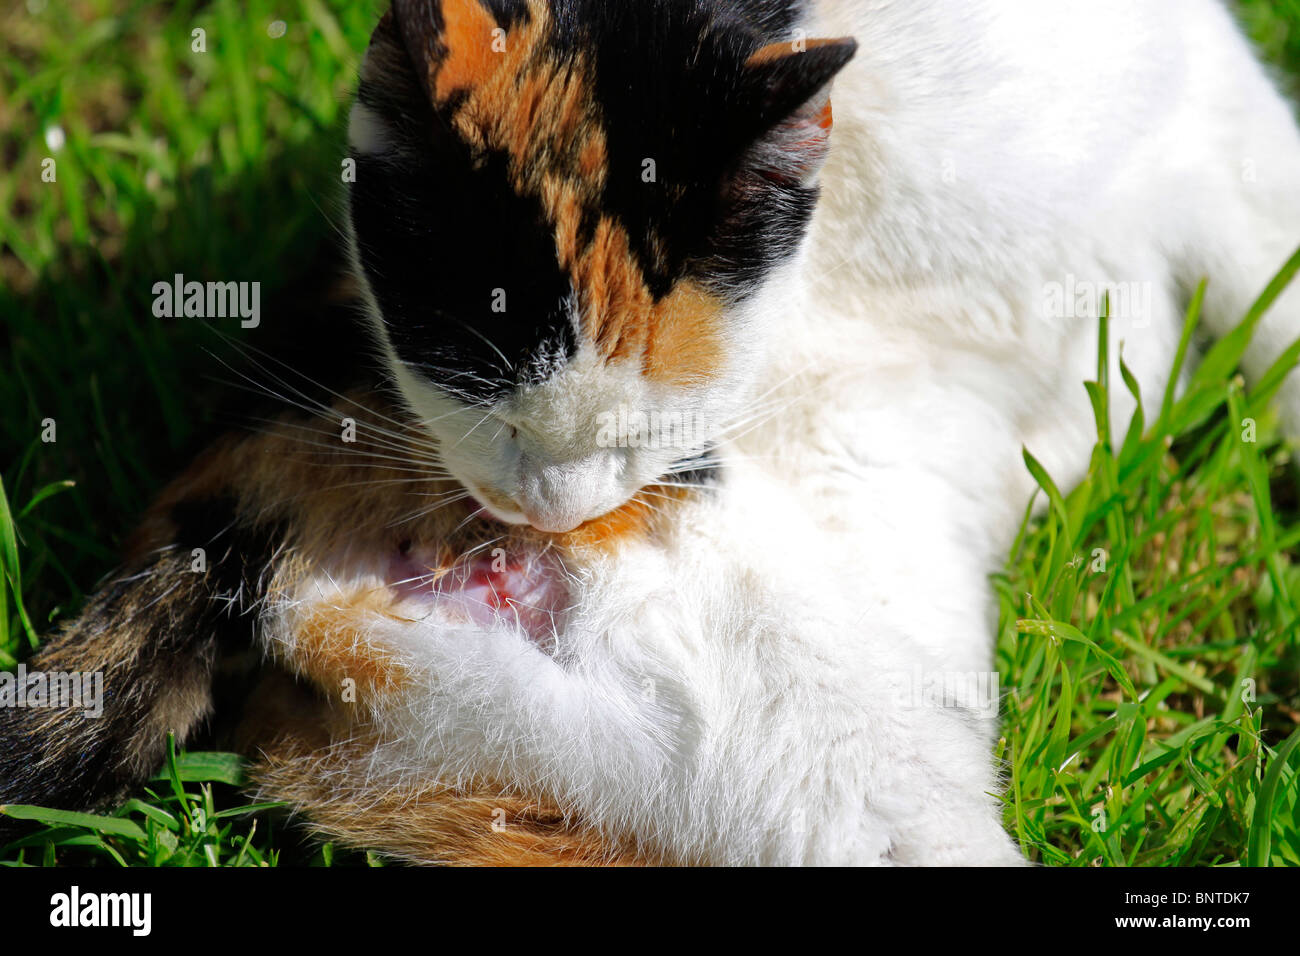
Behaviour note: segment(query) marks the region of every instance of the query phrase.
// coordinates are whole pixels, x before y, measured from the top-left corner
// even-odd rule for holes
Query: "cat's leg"
[[[317,683],[340,688],[347,673],[382,673],[383,693],[371,697],[380,738],[368,767],[378,788],[392,780],[459,789],[488,778],[566,809],[620,844],[648,846],[669,861],[725,863],[1009,863],[1020,858],[1001,829],[985,729],[970,708],[928,698],[917,678],[937,671],[910,641],[856,612],[843,576],[826,568],[811,550],[792,562],[792,544],[729,538],[715,515],[696,514],[683,525],[710,529],[670,549],[628,542],[616,557],[566,578],[577,613],[550,642],[520,626],[470,624],[423,598],[378,609],[337,590],[344,577],[335,571],[305,584],[278,630],[284,659],[310,660]],[[340,652],[361,653],[367,667],[348,665],[323,676],[322,667]],[[346,642],[331,635],[346,608]]]
[[[373,850],[420,865],[498,866],[631,865],[658,861],[600,835],[578,818],[543,800],[484,780],[462,787],[446,787],[408,776],[382,774],[375,760],[383,748],[375,727],[339,694],[327,695],[317,688],[336,686],[337,666],[359,675],[374,665],[362,644],[356,644],[354,659],[346,660],[347,649],[314,658],[313,687],[280,671],[270,671],[250,696],[237,739],[238,751],[252,755],[248,776],[259,800],[283,802],[297,809],[306,825],[324,838],[361,850]]]
[[[917,802],[909,825],[925,836],[913,842],[917,859],[933,859],[945,828],[984,835],[987,856],[1010,844],[1000,830],[979,823],[980,799],[997,788],[991,755],[1000,699],[992,651],[997,615],[988,575],[1001,567],[1034,487],[1021,458],[1017,430],[1006,418],[1020,408],[1043,412],[1032,382],[1006,375],[1004,362],[980,369],[966,353],[949,362],[938,348],[917,355],[896,347],[864,348],[860,354],[896,358],[861,373],[808,376],[790,385],[794,413],[775,435],[752,435],[737,452],[737,465],[751,460],[779,470],[797,491],[793,497],[816,517],[791,516],[783,526],[770,503],[792,497],[773,494],[756,468],[737,467],[728,474],[728,494],[764,511],[767,530],[803,562],[809,554],[839,572],[812,586],[820,602],[841,591],[852,606],[836,613],[851,625],[842,643],[867,647],[875,673],[912,669],[916,685],[964,687],[971,692],[963,702],[947,700],[947,707],[922,694],[929,715],[898,711],[898,720],[918,720],[916,753],[896,756],[898,767],[934,759],[970,768],[965,781],[943,784],[945,806],[965,806],[966,823],[959,828],[942,808]],[[786,528],[819,526],[816,538],[792,546]],[[943,373],[924,377],[915,372],[931,363]],[[1060,458],[1071,450],[1063,446],[1051,451]],[[916,794],[928,792],[918,781]]]
[[[792,688],[790,676],[765,675],[761,686],[734,689],[751,695],[713,713],[705,703],[672,698],[699,691],[700,677],[602,665],[580,673],[566,671],[514,634],[443,631],[419,633],[420,678],[380,716],[383,735],[367,768],[379,780],[425,781],[425,786],[463,788],[483,776],[507,781],[511,790],[542,795],[618,842],[653,846],[664,859],[688,863],[1009,864],[1019,857],[1000,827],[986,742],[977,721],[952,709],[909,707],[900,701],[899,690],[912,675],[909,671],[880,672],[878,684],[860,687],[866,702],[832,699],[820,682]],[[393,622],[373,622],[396,643],[412,636]],[[658,701],[643,697],[646,680],[655,685]]]
[[[1267,198],[1246,197],[1251,190],[1245,186],[1238,205],[1224,214],[1223,234],[1214,244],[1203,248],[1198,258],[1201,273],[1208,278],[1203,322],[1215,335],[1226,335],[1240,322],[1290,255],[1300,249],[1300,148],[1290,161],[1296,165],[1289,189],[1278,191],[1263,186],[1259,191],[1270,194]],[[1256,382],[1300,335],[1300,283],[1293,281],[1264,315],[1241,362],[1249,381]],[[1300,376],[1291,373],[1283,383],[1278,396],[1282,428],[1289,438],[1300,438]]]
[[[362,850],[374,850],[418,865],[487,866],[619,866],[652,864],[659,861],[603,836],[551,803],[523,795],[501,786],[481,785],[458,788],[376,778],[365,738],[348,740],[323,750],[296,750],[286,744],[260,755],[249,772],[261,798],[286,802],[301,809],[308,826],[323,837]]]

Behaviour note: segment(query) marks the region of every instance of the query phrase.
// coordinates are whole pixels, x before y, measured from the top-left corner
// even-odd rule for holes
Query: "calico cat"
[[[1088,460],[1091,411],[1082,387],[1096,353],[1096,316],[1060,308],[1055,286],[1139,284],[1141,306],[1111,320],[1144,389],[1159,389],[1177,343],[1182,300],[1208,273],[1207,321],[1228,329],[1300,241],[1300,132],[1219,3],[1036,0],[397,0],[374,31],[351,121],[350,251],[371,352],[349,352],[337,380],[263,361],[255,372],[286,404],[270,427],[223,438],[160,496],[128,552],[123,572],[29,666],[105,673],[105,718],[0,708],[0,801],[83,807],[110,801],[158,764],[165,731],[190,736],[211,717],[218,675],[240,656],[258,661],[233,729],[263,796],[291,801],[323,834],[420,863],[1014,864],[1023,858],[1001,828],[991,747],[997,701],[978,680],[937,701],[916,689],[930,677],[989,675],[993,613],[989,583],[1032,490],[1018,453],[1024,443],[1057,475],[1079,477]],[[1300,294],[1290,292],[1260,327],[1245,365],[1256,374],[1300,331]],[[1283,416],[1300,426],[1295,383],[1281,391]]]

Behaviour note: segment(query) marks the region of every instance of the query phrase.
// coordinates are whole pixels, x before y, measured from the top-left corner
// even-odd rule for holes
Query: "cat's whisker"
[[[682,489],[694,491],[700,491],[713,490],[717,486],[707,483],[701,482],[697,483],[675,481],[670,484],[655,487],[663,487],[675,489]],[[660,492],[656,492],[662,497],[670,498],[674,496]]]
[[[465,441],[486,421],[493,415],[490,410],[467,432],[451,447],[456,448]]]
[[[451,531],[448,537],[453,537],[471,522],[478,518],[482,512],[481,508],[472,512],[460,523]],[[466,498],[474,498],[466,492]]]
[[[734,442],[774,419],[788,409],[797,405],[802,400],[798,397],[794,397],[777,405],[763,410],[756,414],[749,415],[742,419],[737,419],[720,430],[718,438]],[[738,428],[745,429],[737,433]]]
[[[319,447],[334,447],[339,450],[363,454],[368,454],[372,447],[384,449],[408,456],[411,460],[428,461],[432,463],[440,463],[438,459],[431,456],[426,457],[427,452],[418,446],[365,436],[365,442],[351,441],[342,441],[342,430],[313,427],[304,422],[289,421],[256,417],[250,419],[286,432],[296,432],[313,434],[333,439],[336,445],[323,445]]]
[[[335,221],[335,216],[340,214],[346,217],[347,213],[346,204],[340,205],[337,201],[331,205],[336,206],[333,213],[325,209],[318,200],[318,195],[308,190],[304,193],[307,198],[317,210],[328,226],[336,235],[340,243],[340,248],[346,248],[350,238],[348,232]]]
[[[715,437],[724,438],[736,429],[747,425],[757,420],[766,420],[799,403],[797,398],[782,397],[759,404],[752,404],[745,409],[743,413],[723,423],[715,433]]]
[[[430,480],[447,479],[453,477],[437,462],[426,461],[418,458],[383,454],[362,449],[353,449],[345,444],[341,446],[315,441],[299,436],[287,436],[277,428],[260,428],[250,430],[255,434],[287,438],[302,447],[319,449],[327,452],[355,455],[358,460],[337,463],[348,467],[385,468],[397,472],[421,475]],[[319,458],[304,458],[300,461],[305,464],[320,464]],[[390,466],[387,462],[396,463]]]
[[[475,329],[468,323],[462,321],[459,323],[488,345],[501,358],[503,365],[503,371],[512,377],[517,373],[513,364],[498,347],[479,331]]]
[[[492,399],[477,398],[452,383],[458,379],[465,379],[492,389],[496,389],[509,382],[491,379],[463,369],[456,369],[425,362],[403,362],[405,366],[424,375],[431,380],[437,382],[437,387],[453,397],[468,409],[491,407],[496,403]]]
[[[506,540],[507,535],[499,535],[476,545],[463,553],[458,560],[461,560],[475,556],[477,553],[503,541]]]
[[[316,443],[315,447],[386,458],[390,460],[401,460],[411,463],[425,463],[440,468],[442,467],[441,459],[425,455],[421,449],[393,442],[372,439],[368,437],[365,443],[341,441],[341,432],[313,427],[299,422],[284,422],[271,419],[252,419],[260,422],[293,432],[307,433],[333,439],[335,443]],[[393,452],[396,455],[386,456],[372,453],[371,446]],[[307,444],[307,439],[293,438]]]
[[[447,507],[472,498],[466,491],[449,493],[450,496],[428,507],[408,514],[390,523],[387,527],[392,528],[397,527],[426,518]],[[462,528],[466,522],[462,522],[448,537],[452,536]],[[476,515],[471,514],[470,520]]]
[[[263,365],[248,355],[247,347],[241,350],[244,359],[251,367],[273,379],[277,384],[288,390],[297,394],[296,399],[251,376],[246,372],[233,366],[219,355],[209,352],[213,358],[246,384],[235,386],[254,394],[268,397],[285,404],[313,414],[318,414],[329,409],[324,403],[313,400],[299,389],[295,388],[273,373],[268,371]],[[236,348],[241,348],[237,343]]]
[[[311,384],[322,389],[337,399],[365,412],[367,416],[372,416],[387,422],[400,431],[395,431],[363,418],[357,423],[359,428],[364,424],[366,429],[405,444],[420,447],[436,454],[440,449],[436,440],[416,432],[412,423],[399,421],[351,398],[326,387],[295,370],[289,369]],[[246,382],[248,386],[238,386],[258,394],[262,394],[308,413],[327,418],[339,414],[337,409],[322,402],[314,401],[303,392],[268,370],[256,360],[249,359],[253,365],[284,387],[298,395],[297,399],[278,393],[265,384],[234,368],[218,356],[212,355],[215,359]],[[236,348],[244,348],[245,354],[254,347],[235,343]],[[268,356],[273,361],[284,364]]]
[[[430,483],[430,479],[422,477],[411,477],[409,478],[399,478],[364,480],[329,485],[329,490],[336,490],[356,488],[387,487],[401,485],[422,485]],[[407,493],[417,497],[433,497],[440,493]]]
[[[249,384],[229,383],[234,388],[254,394],[266,395],[324,421],[337,414],[337,410],[323,405],[314,406],[281,395],[237,371]],[[403,434],[392,432],[363,419],[354,421],[358,429],[364,434],[368,430],[391,437],[392,441],[386,441],[367,435],[368,440],[376,444],[386,444],[392,448],[421,448],[436,454],[437,448],[433,442],[423,440],[409,433]],[[308,428],[303,423],[253,417],[253,421],[269,422],[286,428]],[[340,433],[321,430],[321,434],[335,435]]]
[[[363,595],[370,595],[388,588],[396,589],[406,585],[415,584],[428,581],[432,587],[433,582],[445,573],[442,569],[429,568],[426,573],[416,575],[403,579],[388,581],[362,592]]]

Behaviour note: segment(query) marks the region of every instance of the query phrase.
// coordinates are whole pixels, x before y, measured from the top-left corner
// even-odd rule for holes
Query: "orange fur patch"
[[[682,283],[661,301],[655,303],[631,251],[625,229],[606,216],[600,221],[593,239],[573,260],[560,263],[573,274],[579,292],[585,333],[601,355],[611,362],[638,361],[648,378],[665,384],[688,385],[717,372],[722,363],[721,303],[693,283]]]
[[[326,693],[338,697],[346,686],[355,686],[358,703],[364,703],[368,697],[398,691],[407,679],[407,671],[394,655],[364,637],[367,617],[378,614],[400,621],[387,611],[391,596],[386,588],[356,596],[346,604],[318,605],[295,629],[292,669],[309,679]]]
[[[447,100],[456,91],[472,88],[487,79],[499,67],[502,54],[493,49],[495,31],[498,26],[489,11],[477,0],[445,0],[442,5],[444,28],[442,43],[447,52],[444,58],[438,63],[433,81],[434,94],[439,101]]]
[[[648,378],[668,384],[689,385],[717,372],[721,365],[724,348],[721,330],[722,304],[696,284],[687,282],[678,285],[670,295],[656,305],[651,316],[646,320],[647,338],[644,353],[644,370]]]
[[[409,785],[375,778],[368,758],[376,743],[361,727],[347,740],[325,750],[301,748],[289,738],[265,750],[250,772],[262,798],[286,801],[303,809],[315,829],[352,847],[377,850],[413,863],[473,866],[561,866],[634,865],[655,862],[654,858],[606,838],[552,804],[487,783],[465,788]]]
[[[591,163],[604,155],[603,131],[595,119],[579,62],[560,63],[543,51],[543,40],[549,27],[549,11],[543,3],[533,0],[529,4],[530,16],[499,38],[492,35],[499,27],[477,0],[444,0],[444,18],[448,24],[442,41],[447,54],[432,65],[434,97],[442,103],[455,93],[463,96],[453,120],[457,132],[470,144],[482,149],[501,149],[510,156],[515,188],[522,193],[537,192],[543,168],[580,182],[588,192],[599,188],[604,166]]]
[[[559,537],[565,547],[572,552],[579,553],[588,549],[605,552],[612,551],[633,538],[645,538],[653,533],[665,507],[684,499],[690,494],[689,489],[673,485],[650,486],[622,506],[600,517],[587,522],[578,528]]]

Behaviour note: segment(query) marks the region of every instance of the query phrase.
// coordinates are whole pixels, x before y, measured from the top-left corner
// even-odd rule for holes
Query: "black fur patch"
[[[359,157],[352,216],[361,255],[393,347],[402,362],[469,402],[491,401],[525,378],[537,355],[548,350],[571,356],[577,348],[568,303],[572,288],[557,263],[554,241],[535,199],[518,196],[506,186],[504,156],[494,153],[476,168],[455,139],[444,138],[426,160],[398,169],[374,158]]]
[[[480,0],[483,4],[493,15],[497,23],[507,30],[511,29],[520,22],[527,22],[531,19],[528,8],[524,0]]]
[[[388,122],[403,147],[396,156],[357,156],[357,182],[352,186],[351,213],[360,258],[398,358],[466,403],[491,402],[528,377],[539,353],[572,355],[577,346],[567,307],[572,285],[559,267],[553,236],[536,197],[520,197],[509,185],[506,157],[498,152],[479,157],[445,127],[446,117],[435,114],[408,65],[388,73],[383,87],[362,86],[360,101]]]

